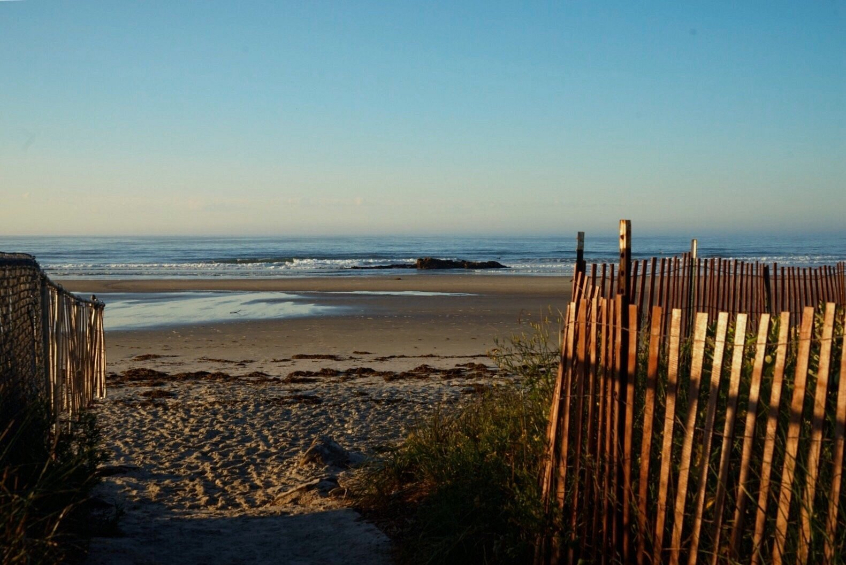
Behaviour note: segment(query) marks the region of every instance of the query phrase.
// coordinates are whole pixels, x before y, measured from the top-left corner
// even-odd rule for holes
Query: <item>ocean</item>
[[[22,237],[0,236],[0,251],[32,253],[52,278],[246,278],[324,276],[369,276],[392,273],[385,270],[356,270],[350,268],[399,263],[412,264],[420,256],[479,261],[494,260],[508,266],[507,270],[475,271],[481,275],[514,274],[540,276],[572,274],[575,257],[575,238],[575,234],[565,237],[416,237],[408,236],[386,237]],[[829,265],[846,259],[846,234],[804,235],[706,236],[698,238],[699,257],[719,257],[797,266]],[[633,236],[633,258],[672,256],[690,250],[690,239],[683,236]],[[586,236],[585,255],[587,262],[617,262],[617,238],[613,235],[590,236]],[[415,275],[415,271],[403,271],[403,276]]]

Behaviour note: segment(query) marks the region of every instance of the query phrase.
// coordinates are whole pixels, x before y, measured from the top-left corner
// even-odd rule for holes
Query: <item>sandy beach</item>
[[[567,278],[437,274],[432,276],[319,278],[247,280],[192,280],[60,281],[68,290],[99,293],[108,304],[109,293],[153,293],[181,291],[251,291],[296,293],[303,300],[333,307],[333,314],[273,320],[232,321],[107,332],[108,397],[96,407],[110,455],[106,478],[97,495],[122,510],[121,536],[94,538],[88,563],[390,563],[390,542],[381,532],[349,509],[344,486],[357,463],[399,440],[415,420],[440,405],[452,405],[490,387],[508,382],[487,356],[498,340],[526,330],[526,322],[557,316],[570,295]]]

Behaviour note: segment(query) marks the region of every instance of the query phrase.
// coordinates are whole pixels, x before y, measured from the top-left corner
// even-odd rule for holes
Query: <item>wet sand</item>
[[[486,274],[404,273],[396,276],[301,277],[270,278],[256,279],[136,279],[128,280],[106,279],[69,279],[57,281],[70,291],[116,292],[156,292],[182,290],[245,290],[305,292],[358,291],[415,291],[479,293],[494,295],[546,296],[550,298],[561,298],[561,292],[570,292],[570,277],[536,277],[501,274]]]

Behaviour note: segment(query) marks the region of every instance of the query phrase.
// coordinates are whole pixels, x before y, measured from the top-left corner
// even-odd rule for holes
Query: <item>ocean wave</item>
[[[310,276],[337,276],[360,277],[384,275],[382,270],[353,270],[352,267],[368,267],[387,264],[413,264],[418,257],[429,255],[446,259],[495,260],[511,268],[501,271],[478,271],[486,276],[512,275],[553,276],[572,276],[575,256],[573,250],[563,248],[560,242],[541,242],[535,245],[517,241],[513,249],[471,242],[458,247],[452,244],[433,249],[431,242],[401,242],[399,246],[390,241],[344,246],[337,240],[330,246],[305,245],[295,248],[290,245],[243,246],[237,241],[220,243],[212,249],[202,241],[192,242],[174,240],[165,245],[158,241],[145,243],[140,249],[114,247],[99,254],[73,245],[63,250],[52,239],[48,248],[14,246],[33,253],[51,276],[63,278],[260,278]],[[843,239],[823,244],[808,238],[793,244],[780,246],[755,242],[732,246],[722,241],[700,246],[700,257],[706,260],[719,254],[726,261],[740,260],[781,266],[812,267],[835,264],[844,260]],[[686,250],[676,241],[672,246],[663,240],[651,242],[646,240],[635,259],[677,255]],[[616,263],[619,258],[615,249],[616,240],[600,241],[585,253],[587,263]],[[415,276],[417,271],[403,271],[403,276]]]
[[[271,257],[269,258],[237,258],[215,259],[207,262],[213,264],[278,264],[293,263],[298,259],[295,257]]]
[[[338,259],[290,258],[290,261],[248,261],[244,260],[210,262],[206,261],[177,263],[141,263],[137,262],[115,263],[67,262],[43,265],[48,274],[61,278],[102,278],[211,277],[235,277],[312,276],[331,275],[364,276],[377,274],[381,271],[357,270],[350,268],[373,266],[384,263],[385,259]],[[501,274],[535,274],[540,275],[571,274],[573,261],[523,261],[508,263],[509,268]],[[404,257],[391,259],[390,263],[405,264],[414,264],[415,260]],[[413,269],[406,274],[417,273]]]

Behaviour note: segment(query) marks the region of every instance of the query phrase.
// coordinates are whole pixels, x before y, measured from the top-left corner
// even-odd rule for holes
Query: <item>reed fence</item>
[[[816,295],[786,290],[760,305],[753,291],[738,299],[740,272],[732,261],[727,292],[713,282],[713,299],[682,302],[688,309],[673,306],[673,285],[684,288],[684,261],[672,276],[653,276],[648,283],[662,281],[664,294],[649,287],[632,269],[630,223],[621,223],[621,260],[615,293],[598,277],[584,274],[565,316],[559,366],[547,428],[548,450],[541,482],[544,504],[558,519],[557,530],[538,540],[535,564],[588,562],[617,563],[842,563],[846,557],[846,496],[842,485],[846,431],[846,342],[842,296],[842,268],[817,271],[832,276]],[[819,310],[809,303],[798,313],[765,311],[783,304],[773,298],[801,301],[836,296]],[[738,308],[762,308],[751,313],[722,311],[723,303]],[[692,292],[686,298],[709,297],[708,293]]]
[[[105,347],[103,327],[104,305],[95,299],[86,300],[69,293],[49,279],[31,255],[0,253],[0,391],[15,391],[23,396],[22,401],[30,401],[38,398],[46,401],[57,420],[63,416],[74,416],[94,399],[105,397]]]

